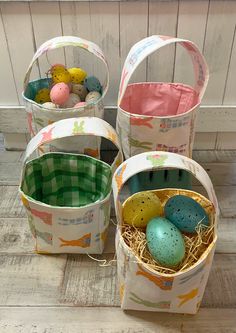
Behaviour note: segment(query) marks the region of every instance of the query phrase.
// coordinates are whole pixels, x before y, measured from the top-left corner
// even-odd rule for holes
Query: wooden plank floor
[[[116,265],[103,267],[85,255],[62,255],[48,256],[35,254],[33,248],[33,241],[29,231],[25,212],[21,204],[17,193],[22,160],[23,152],[6,152],[2,150],[0,154],[0,325],[0,333],[91,333],[111,333],[192,332],[229,333],[236,332],[236,151],[211,152],[199,151],[194,153],[194,157],[209,173],[215,186],[219,202],[221,214],[219,226],[219,239],[212,269],[200,311],[196,316],[128,311],[124,312],[119,308],[119,297],[117,289],[116,270]],[[114,240],[115,226],[111,224],[105,253],[97,258],[110,260],[114,258]],[[202,193],[202,188],[196,184],[194,189]]]

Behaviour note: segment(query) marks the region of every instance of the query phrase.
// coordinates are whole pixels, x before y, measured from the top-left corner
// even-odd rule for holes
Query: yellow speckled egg
[[[47,88],[42,88],[44,89],[40,89],[37,93],[35,97],[35,102],[41,104],[48,102],[50,102],[51,101],[50,96],[50,90]]]
[[[71,78],[71,82],[77,84],[82,84],[87,75],[87,74],[83,69],[74,67],[75,68],[69,68],[68,71],[70,74]]]
[[[52,71],[52,79],[54,83],[60,83],[62,82],[68,84],[70,81],[71,83],[71,77],[69,71],[64,68],[59,68],[57,69]]]
[[[133,226],[138,227],[144,228],[151,219],[158,216],[162,215],[162,208],[161,203],[158,197],[152,192],[148,191],[136,193],[130,197],[124,202],[123,207],[123,222]]]
[[[56,64],[52,65],[52,67],[50,69],[51,74],[52,73],[56,71],[58,71],[65,70],[65,66],[62,64]]]

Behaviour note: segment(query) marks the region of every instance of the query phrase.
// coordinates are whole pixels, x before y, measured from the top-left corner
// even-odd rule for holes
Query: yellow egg
[[[69,68],[68,71],[70,73],[71,77],[71,82],[74,83],[79,84],[83,83],[84,79],[86,78],[87,74],[83,69],[79,68]]]
[[[71,82],[71,77],[69,72],[64,68],[59,67],[61,68],[55,69],[52,71],[52,79],[54,83],[62,83],[62,82],[67,84],[67,83]]]
[[[48,102],[50,102],[51,101],[50,96],[50,90],[47,88],[42,88],[44,89],[40,89],[37,93],[35,97],[35,102],[41,104]]]
[[[50,72],[51,73],[52,73],[56,71],[60,71],[65,70],[65,66],[61,64],[55,64],[51,67]]]
[[[161,203],[158,197],[153,193],[149,191],[142,192],[136,193],[126,200],[123,206],[123,222],[133,226],[138,227],[144,228],[151,219],[158,216],[162,215],[162,208]]]

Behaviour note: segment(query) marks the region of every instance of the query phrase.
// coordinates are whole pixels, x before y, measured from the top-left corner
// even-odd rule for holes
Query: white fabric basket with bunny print
[[[118,222],[116,237],[116,246],[118,277],[121,301],[121,308],[146,311],[156,311],[194,314],[198,311],[204,292],[213,259],[217,235],[218,204],[210,178],[202,167],[197,163],[189,158],[177,154],[159,151],[142,153],[132,157],[121,164],[114,174],[112,183],[117,218]],[[156,195],[160,194],[160,200],[166,196],[165,192],[171,191],[175,191],[179,194],[194,195],[207,211],[213,229],[212,240],[207,248],[195,264],[184,270],[171,274],[164,274],[156,271],[139,259],[130,249],[123,239],[122,232],[122,204],[120,200],[120,193],[122,188],[129,178],[139,172],[163,169],[171,169],[181,169],[189,172],[202,184],[206,191],[209,199],[195,192],[191,191],[176,189],[163,189],[154,191]]]
[[[153,35],[142,40],[135,44],[131,49],[125,61],[121,77],[118,99],[117,130],[125,157],[127,158],[146,151],[168,151],[191,157],[194,137],[196,113],[207,86],[209,74],[207,65],[203,56],[197,47],[193,42],[183,39],[165,36]],[[169,45],[174,43],[178,43],[188,52],[193,64],[195,75],[195,86],[191,87],[187,85],[179,83],[149,82],[135,83],[129,83],[131,77],[141,62],[151,54],[164,46]]]
[[[21,198],[27,212],[30,228],[35,240],[35,247],[37,252],[42,253],[102,253],[107,234],[110,216],[111,182],[113,172],[123,159],[117,134],[113,128],[103,120],[95,117],[80,117],[61,120],[42,129],[36,136],[32,138],[27,147],[20,186]],[[109,140],[118,148],[118,153],[112,165],[86,155],[60,152],[50,152],[43,154],[36,158],[30,159],[31,155],[41,146],[61,138],[76,137],[79,145],[79,138],[84,135],[99,136]]]
[[[49,40],[40,46],[34,55],[32,60],[27,70],[24,80],[24,85],[23,98],[28,118],[28,123],[31,137],[35,135],[44,127],[58,120],[69,118],[91,116],[101,118],[104,116],[104,108],[103,101],[109,86],[109,73],[107,61],[101,49],[94,43],[78,37],[72,36],[61,36]],[[47,108],[42,105],[35,102],[34,98],[37,91],[42,88],[49,88],[51,84],[50,78],[41,78],[41,79],[29,82],[33,65],[37,62],[38,58],[50,51],[59,48],[63,48],[71,46],[79,48],[92,54],[99,59],[105,66],[106,75],[105,80],[102,86],[102,93],[101,98],[92,103],[87,104],[78,108],[58,109],[51,109]],[[61,142],[58,141],[54,146],[51,146],[51,151],[56,150],[71,151],[84,153],[90,151],[92,157],[99,157],[98,153],[100,150],[100,138],[89,137],[85,137],[83,143],[82,141],[79,148],[75,138],[70,138]]]

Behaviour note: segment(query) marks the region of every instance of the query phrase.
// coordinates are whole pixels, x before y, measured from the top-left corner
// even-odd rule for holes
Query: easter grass
[[[122,235],[125,242],[131,250],[142,262],[146,264],[151,268],[158,272],[166,274],[173,274],[187,269],[195,264],[200,258],[206,250],[213,240],[214,234],[214,226],[206,227],[200,224],[196,227],[196,234],[192,235],[182,234],[185,242],[185,256],[182,262],[177,266],[173,268],[164,267],[159,264],[152,256],[149,251],[147,247],[146,235],[143,229],[139,228],[126,224],[124,224],[122,228]]]
[[[144,229],[126,224],[122,224],[121,229],[122,237],[127,245],[137,258],[151,269],[157,272],[165,274],[173,274],[184,271],[193,266],[202,256],[209,246],[210,246],[214,239],[215,218],[214,209],[210,202],[205,198],[199,194],[187,190],[180,191],[176,190],[174,194],[183,194],[194,197],[206,210],[208,214],[210,222],[210,226],[206,226],[202,225],[200,220],[196,228],[196,233],[192,234],[188,234],[182,233],[185,243],[185,257],[179,265],[171,268],[162,266],[153,258],[148,249],[145,231]],[[166,190],[162,191],[155,191],[161,200],[163,207],[167,197],[169,197],[168,193]]]

